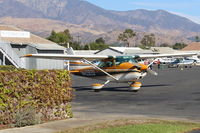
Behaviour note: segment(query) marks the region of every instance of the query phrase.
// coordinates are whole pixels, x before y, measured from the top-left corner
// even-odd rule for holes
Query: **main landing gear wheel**
[[[104,84],[92,84],[92,87],[95,92],[99,92],[104,86],[110,82],[108,79]]]
[[[142,84],[140,83],[142,82],[133,82],[130,86],[130,90],[134,92],[138,92]]]
[[[104,85],[102,84],[92,84],[92,88],[94,91],[95,92],[100,92],[100,91]]]

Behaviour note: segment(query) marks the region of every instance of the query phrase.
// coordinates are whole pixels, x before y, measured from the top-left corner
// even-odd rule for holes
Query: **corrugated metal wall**
[[[26,63],[25,68],[28,69],[37,69],[37,59],[35,58],[25,58],[25,65]],[[30,46],[27,46],[26,49],[25,54],[32,54],[37,53],[37,49],[34,48]]]
[[[119,55],[123,55],[119,52],[117,52],[113,50],[109,49],[104,49],[106,50],[103,50],[96,54],[97,55],[113,55],[111,56]]]
[[[64,69],[64,60],[48,59],[37,59],[37,69]],[[38,53],[42,53],[55,54],[63,54],[64,52],[64,50],[37,50]]]
[[[64,61],[62,60],[48,59],[36,59],[37,65],[37,69],[64,69]]]
[[[39,69],[37,70],[46,69],[64,69],[64,61],[62,60],[48,59],[44,59],[28,58],[21,58],[22,64],[22,66],[20,67],[27,69]],[[16,45],[12,45],[13,50],[20,56],[22,56],[28,54],[42,53],[57,54],[55,53],[59,54],[63,54],[64,52],[64,50],[39,50],[34,47],[27,45],[18,45],[14,44]]]

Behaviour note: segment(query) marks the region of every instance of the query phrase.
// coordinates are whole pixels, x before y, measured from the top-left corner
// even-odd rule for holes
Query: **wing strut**
[[[105,71],[94,64],[93,64],[89,61],[84,58],[83,59],[83,60],[92,66],[101,71],[115,80],[118,81],[118,79]]]

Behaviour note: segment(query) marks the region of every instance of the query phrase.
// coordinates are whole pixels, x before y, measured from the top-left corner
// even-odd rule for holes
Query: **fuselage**
[[[91,67],[86,66],[83,68],[75,69],[71,71],[71,73],[77,75],[86,77],[91,78],[93,78],[101,80],[107,80],[119,82],[132,82],[142,78],[145,76],[146,76],[146,69],[148,68],[146,65],[137,63],[132,58],[122,56],[124,57],[112,58],[108,58],[103,60],[99,62],[98,66],[101,70]],[[117,80],[114,79],[110,76],[108,74],[114,76]],[[109,73],[107,74],[105,73]]]

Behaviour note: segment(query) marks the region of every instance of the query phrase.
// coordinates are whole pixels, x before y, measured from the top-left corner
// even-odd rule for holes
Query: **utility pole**
[[[77,37],[77,41],[79,45],[80,44],[80,40],[81,36],[79,35],[75,36]]]

